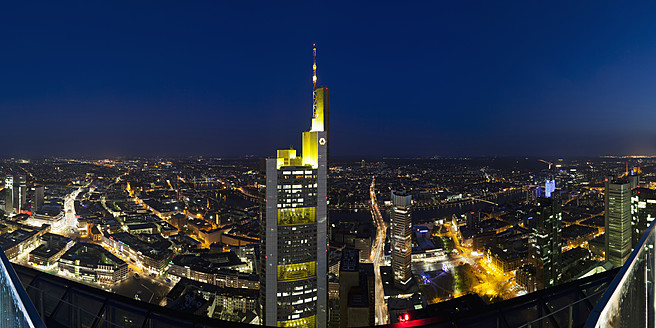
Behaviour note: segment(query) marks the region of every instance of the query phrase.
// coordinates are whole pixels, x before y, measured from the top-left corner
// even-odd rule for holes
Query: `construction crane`
[[[553,164],[552,162],[549,162],[545,160],[541,159],[539,159],[539,161],[544,163],[548,164],[549,168],[549,170],[550,170]]]

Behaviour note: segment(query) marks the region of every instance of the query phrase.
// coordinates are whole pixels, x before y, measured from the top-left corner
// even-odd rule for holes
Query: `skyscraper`
[[[324,87],[316,88],[316,48],[314,48],[313,83],[313,114],[310,132],[302,132],[302,156],[297,156],[295,149],[278,150],[276,158],[266,158],[266,201],[263,220],[261,220],[261,305],[262,323],[268,326],[297,327],[325,327],[327,322],[327,191],[328,89]]]
[[[7,175],[5,178],[4,188],[5,198],[5,213],[10,214],[14,212],[14,179],[13,175]]]
[[[631,196],[631,192],[630,183],[626,180],[619,180],[612,182],[607,180],[605,184],[605,260],[616,266],[622,266],[632,251],[632,235]]]
[[[410,282],[412,277],[411,269],[412,235],[411,200],[411,196],[407,195],[405,191],[392,191],[391,196],[392,203],[391,220],[391,247],[392,267],[394,278],[394,285],[402,289],[406,289]]]
[[[40,211],[43,206],[44,198],[44,186],[34,186],[33,202],[31,210],[34,213]]]
[[[552,193],[555,191],[555,180],[553,179],[547,179],[545,183],[545,196],[546,198],[550,198]]]
[[[14,177],[14,199],[13,204],[17,214],[26,209],[25,208],[27,203],[27,186],[26,177],[21,175],[22,176]]]
[[[656,191],[651,189],[643,188],[636,188],[632,190],[631,206],[632,220],[632,248],[635,248],[640,239],[656,216]]]
[[[560,200],[556,198],[538,198],[534,217],[529,220],[530,236],[530,249],[531,261],[536,270],[536,284],[538,289],[546,288],[558,284],[562,273],[560,269],[561,264],[562,244],[561,230],[562,218],[562,208]]]

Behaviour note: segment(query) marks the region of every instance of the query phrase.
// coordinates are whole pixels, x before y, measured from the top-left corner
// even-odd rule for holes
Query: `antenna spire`
[[[317,78],[316,71],[317,67],[316,62],[316,45],[317,44],[313,43],[313,93],[313,116],[311,117],[316,118],[317,104],[316,86]]]

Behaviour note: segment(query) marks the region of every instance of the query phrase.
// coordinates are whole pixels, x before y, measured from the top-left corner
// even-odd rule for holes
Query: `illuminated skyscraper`
[[[625,180],[619,180],[614,182],[606,181],[605,186],[605,239],[606,243],[605,256],[606,261],[610,262],[615,266],[622,266],[629,256],[632,250],[632,236],[631,195],[630,183]]]
[[[14,212],[14,179],[13,175],[7,175],[5,178],[4,188],[5,198],[5,213],[10,214]]]
[[[534,217],[529,220],[530,236],[530,249],[531,261],[536,270],[536,284],[538,289],[546,288],[560,283],[561,271],[562,237],[561,229],[562,221],[562,206],[560,200],[556,198],[538,198]]]
[[[261,292],[260,296],[262,323],[268,326],[299,327],[325,327],[327,322],[327,191],[328,89],[324,87],[316,88],[316,48],[314,48],[315,58],[313,69],[313,116],[310,131],[302,132],[302,156],[298,156],[295,149],[278,150],[276,158],[266,158],[266,200],[264,214],[261,224]]]
[[[550,198],[552,193],[555,191],[555,180],[553,179],[549,180],[548,178],[545,183],[545,196],[546,198]]]
[[[632,190],[631,206],[632,220],[632,248],[635,248],[640,239],[656,216],[656,191],[651,189],[643,188],[636,188]]]
[[[411,270],[412,234],[411,201],[411,196],[402,191],[392,191],[391,198],[392,202],[391,221],[391,250],[392,266],[394,277],[394,284],[401,289],[405,289],[411,281],[412,275]]]
[[[14,177],[14,200],[13,204],[15,209],[18,214],[25,209],[27,202],[27,189],[28,189],[26,180],[25,176],[20,176]]]

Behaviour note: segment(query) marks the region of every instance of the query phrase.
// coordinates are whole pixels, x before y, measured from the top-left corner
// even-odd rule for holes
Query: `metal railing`
[[[580,304],[578,303],[586,302],[591,299],[600,295],[606,290],[602,289],[585,297],[556,310],[553,310],[548,314],[519,326],[518,328],[522,328],[551,327],[555,321],[559,321],[555,318],[564,316],[562,321],[566,323],[567,327],[571,328],[575,326],[579,326],[580,323],[577,324],[575,315],[574,314],[574,308]],[[564,310],[567,310],[566,314],[565,314]]]
[[[655,317],[656,309],[654,284],[656,280],[654,248],[656,241],[656,226],[654,221],[646,231],[621,269],[591,313],[586,323],[585,328],[610,327],[646,327],[653,328],[655,324]]]
[[[10,327],[31,328],[45,328],[45,326],[24,288],[6,255],[2,249],[0,249],[0,328]]]

